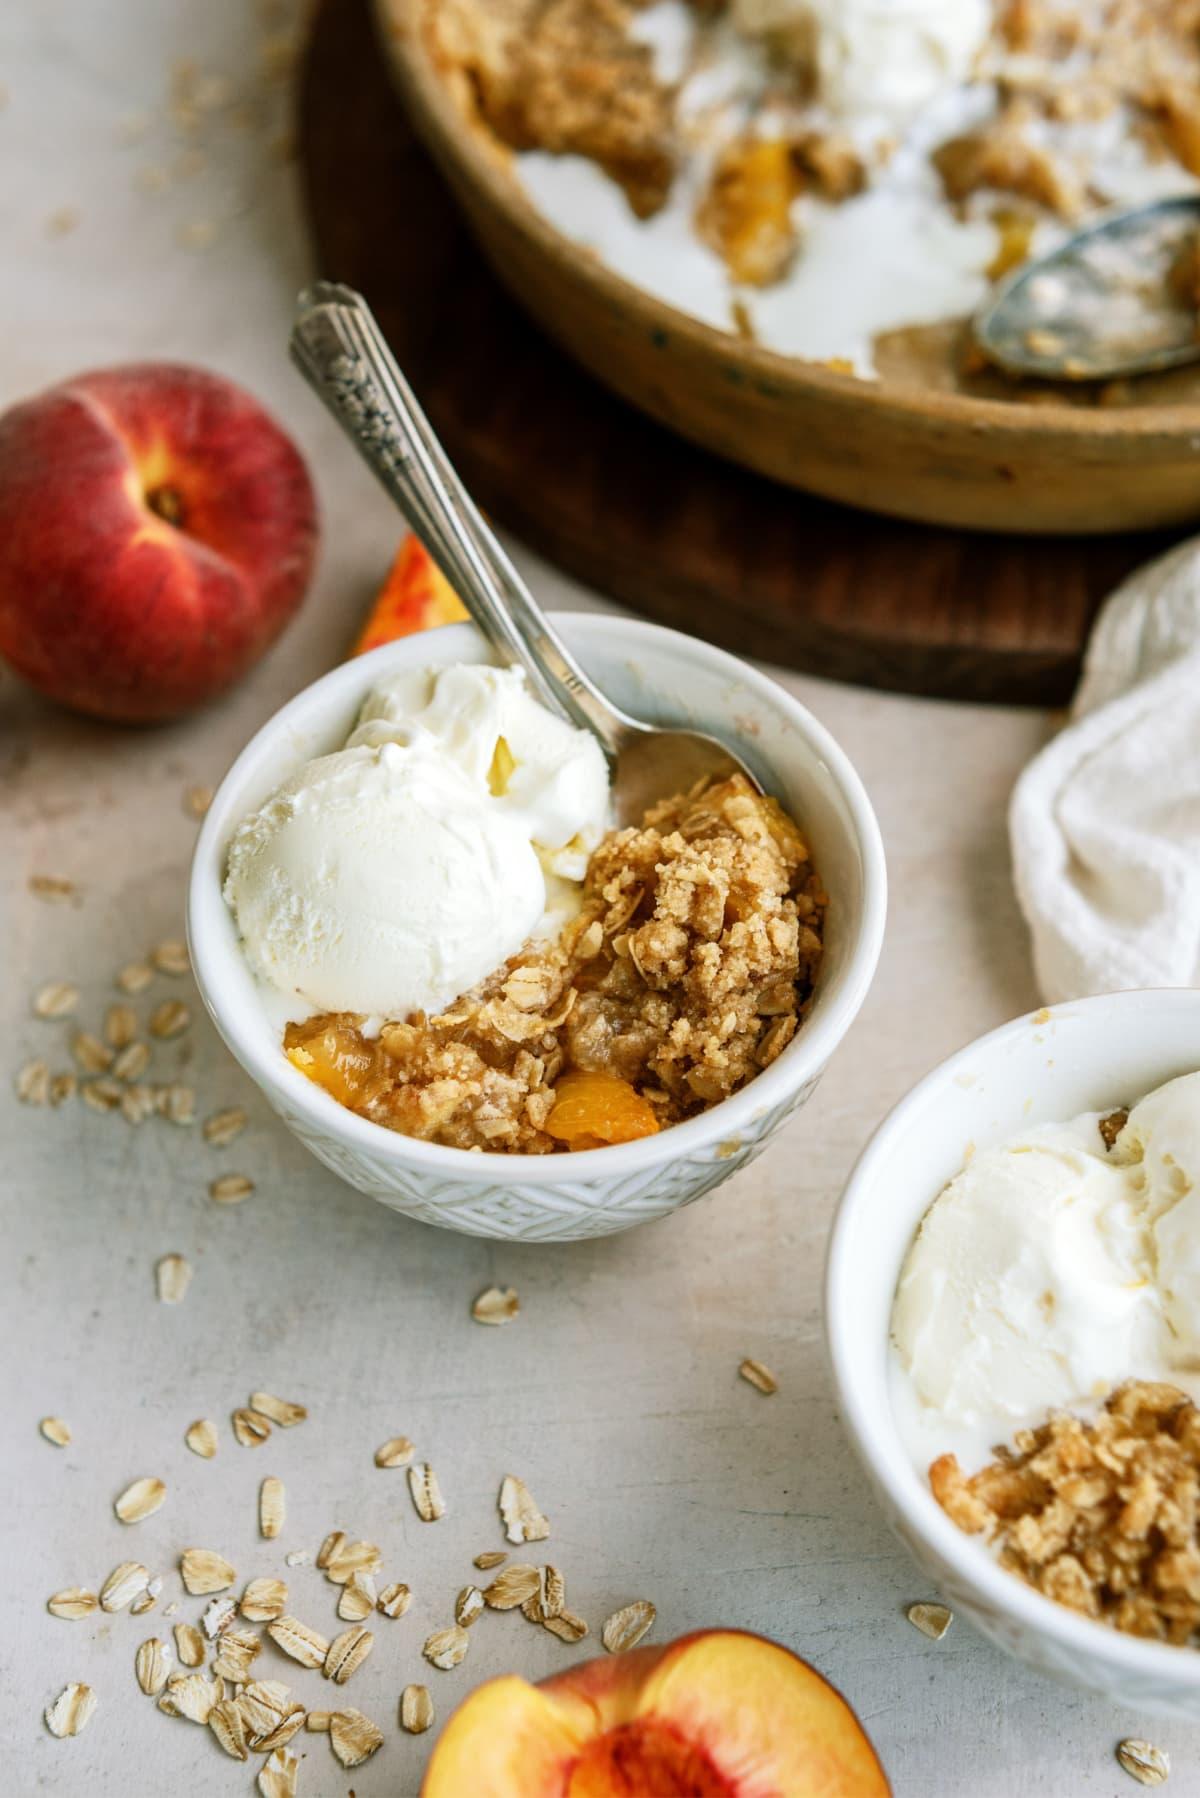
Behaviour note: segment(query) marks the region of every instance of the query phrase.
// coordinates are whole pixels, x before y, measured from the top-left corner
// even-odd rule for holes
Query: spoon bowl
[[[1200,360],[1200,196],[1176,196],[1101,217],[1014,271],[976,314],[972,326],[975,341],[988,360],[1012,374],[1056,381],[1097,381],[1162,371]]]

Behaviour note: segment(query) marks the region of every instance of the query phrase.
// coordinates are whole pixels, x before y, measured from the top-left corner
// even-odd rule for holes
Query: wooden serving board
[[[614,397],[543,336],[498,285],[455,210],[446,187],[411,131],[377,48],[366,0],[322,0],[309,43],[300,94],[300,142],[308,208],[320,274],[360,288],[373,306],[407,374],[469,486],[491,515],[569,573],[656,619],[740,652],[832,678],[934,696],[1055,706],[1069,698],[1095,608],[1122,575],[1180,535],[1028,539],[930,527],[850,510],[776,485],[684,442]]]

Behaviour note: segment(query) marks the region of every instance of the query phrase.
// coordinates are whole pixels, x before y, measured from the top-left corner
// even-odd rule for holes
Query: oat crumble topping
[[[688,1118],[736,1091],[780,1054],[807,1009],[820,960],[826,899],[799,830],[777,805],[739,776],[651,808],[641,826],[610,832],[590,858],[581,911],[554,943],[532,944],[440,1015],[386,1023],[375,1040],[364,1035],[362,1017],[327,1013],[286,1029],[285,1050],[295,1065],[349,1108],[395,1131],[454,1147],[544,1153],[633,1139]]]

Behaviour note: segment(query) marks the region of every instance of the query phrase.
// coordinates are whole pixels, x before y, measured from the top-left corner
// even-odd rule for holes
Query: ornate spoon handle
[[[503,661],[524,666],[539,697],[574,723],[595,733],[609,758],[615,758],[623,741],[646,728],[611,704],[581,670],[549,622],[469,496],[394,359],[367,304],[352,288],[319,282],[300,296],[290,344],[292,358],[406,517]]]

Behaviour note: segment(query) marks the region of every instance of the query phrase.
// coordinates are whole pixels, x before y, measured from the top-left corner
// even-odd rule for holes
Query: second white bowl
[[[297,1136],[318,1158],[357,1188],[422,1221],[476,1235],[524,1240],[562,1240],[607,1234],[663,1215],[713,1189],[760,1153],[775,1130],[806,1100],[862,1004],[879,958],[886,906],[886,871],[876,819],[856,772],[825,728],[778,684],[708,644],[639,621],[571,613],[555,620],[570,647],[609,696],[636,715],[687,722],[729,738],[772,778],[773,789],[802,826],[830,899],[825,956],[809,1016],[785,1052],[747,1087],[696,1118],[638,1142],[564,1155],[477,1154],[400,1136],[343,1108],[289,1064],[243,955],[221,888],[229,839],[239,822],[305,760],[341,746],[370,687],[405,668],[489,661],[487,646],[471,625],[455,625],[404,639],[343,665],[304,691],[263,727],[225,777],[207,814],[196,848],[189,891],[188,928],[195,975],[206,1004],[228,1046]]]
[[[842,1419],[889,1521],[942,1595],[999,1646],[1032,1666],[1123,1703],[1200,1720],[1200,1652],[1137,1639],[1084,1618],[1045,1598],[1000,1567],[979,1539],[964,1534],[946,1516],[908,1454],[892,1409],[888,1385],[890,1319],[898,1276],[920,1218],[948,1180],[961,1169],[968,1147],[987,1148],[1033,1125],[1127,1105],[1169,1079],[1200,1068],[1200,989],[1121,992],[1029,1014],[974,1042],[928,1075],[891,1113],[863,1153],[842,1197],[830,1244],[825,1297],[827,1340]]]

